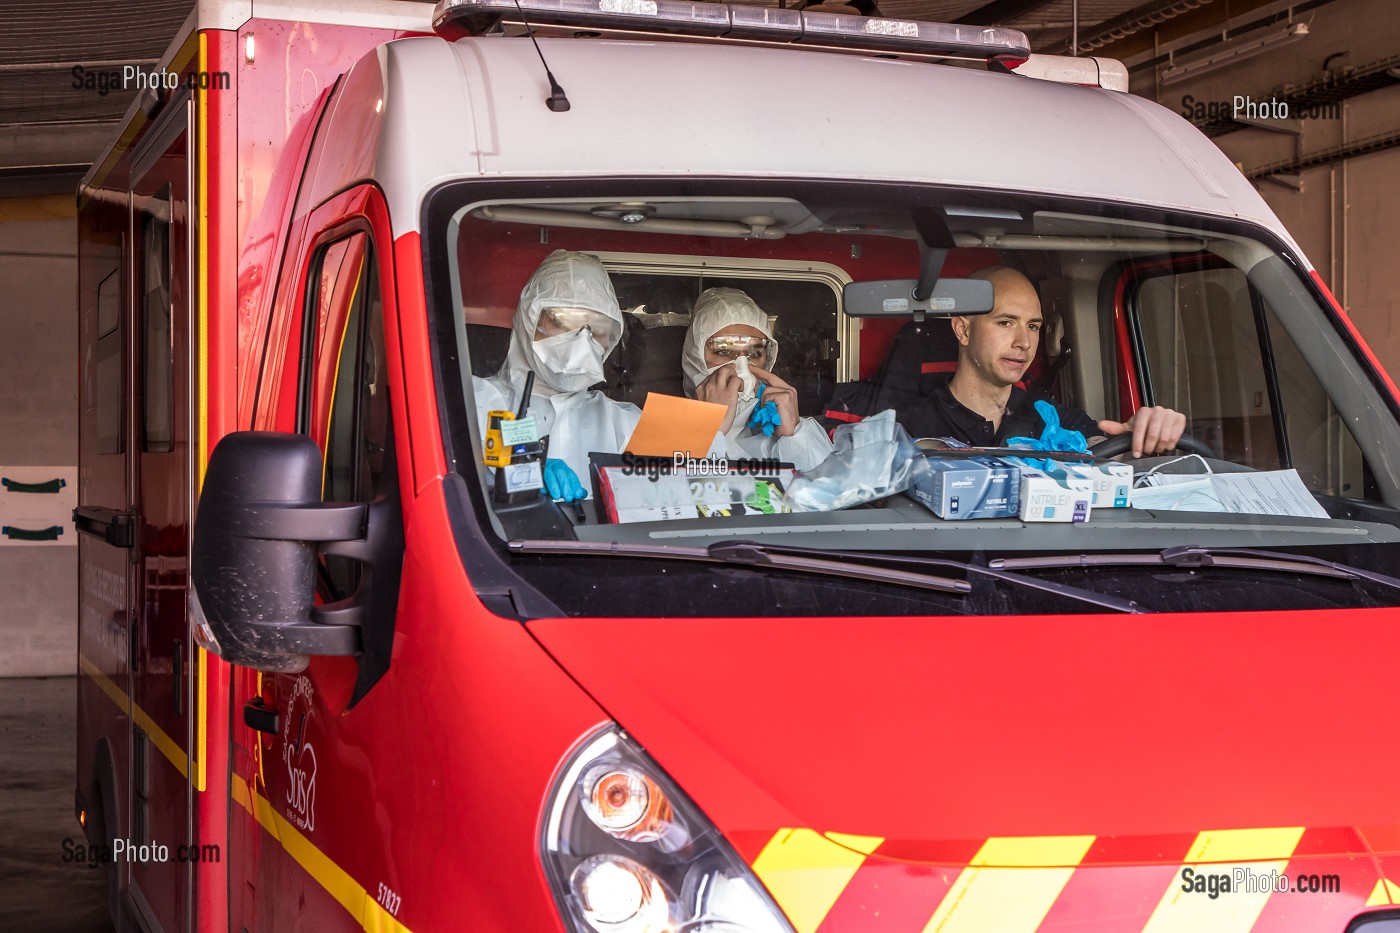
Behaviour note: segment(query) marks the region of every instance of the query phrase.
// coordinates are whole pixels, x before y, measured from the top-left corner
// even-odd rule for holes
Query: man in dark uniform
[[[950,322],[960,345],[957,368],[947,382],[937,385],[933,393],[898,409],[897,418],[913,437],[950,437],[978,447],[1002,446],[1010,436],[1040,437],[1045,425],[1026,392],[1016,387],[1035,356],[1043,320],[1038,293],[1027,277],[1012,268],[1001,266],[980,271],[972,276],[992,282],[995,297],[994,310],[985,315],[952,317]],[[1095,420],[1080,409],[1057,405],[1061,426],[1092,439],[1131,432],[1133,457],[1171,451],[1186,427],[1184,414],[1165,407],[1142,407],[1125,422]]]

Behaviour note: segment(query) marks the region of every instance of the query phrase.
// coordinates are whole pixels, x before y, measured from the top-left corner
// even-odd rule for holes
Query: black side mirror
[[[223,437],[211,456],[199,502],[192,554],[192,576],[202,610],[224,660],[263,671],[292,673],[304,670],[311,655],[354,656],[363,651],[359,615],[340,612],[327,613],[315,606],[317,545],[324,542],[355,542],[366,538],[369,508],[367,504],[326,504],[321,502],[322,458],[316,443],[303,435],[266,432],[236,432]]]

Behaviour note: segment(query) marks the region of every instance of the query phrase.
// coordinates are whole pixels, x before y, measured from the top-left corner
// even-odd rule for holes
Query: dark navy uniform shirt
[[[896,416],[913,438],[934,437],[952,438],[977,447],[1003,447],[1008,438],[1021,436],[1039,438],[1044,430],[1045,425],[1027,392],[1018,387],[1013,387],[999,429],[980,414],[962,405],[952,394],[947,378],[934,385],[932,393],[911,401],[897,409]],[[1087,439],[1101,434],[1097,421],[1080,409],[1056,404],[1061,427],[1082,433]]]

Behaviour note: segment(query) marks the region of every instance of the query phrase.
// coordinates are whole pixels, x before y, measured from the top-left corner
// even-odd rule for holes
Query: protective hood
[[[604,267],[596,257],[584,253],[555,250],[539,265],[523,288],[513,320],[511,341],[505,364],[497,377],[513,387],[522,384],[527,372],[534,371],[537,377],[534,391],[546,395],[573,390],[564,374],[558,373],[537,351],[534,337],[542,310],[549,307],[585,308],[603,314],[617,322],[619,335],[623,329],[623,318],[612,284]],[[617,346],[615,340],[606,347],[605,358]]]
[[[684,384],[687,395],[693,396],[696,388],[706,377],[710,369],[705,360],[704,344],[717,332],[730,325],[746,325],[756,328],[772,341],[773,337],[767,315],[743,290],[719,287],[707,289],[697,300],[693,310],[682,353]],[[770,372],[777,359],[777,349],[774,341],[768,368]]]

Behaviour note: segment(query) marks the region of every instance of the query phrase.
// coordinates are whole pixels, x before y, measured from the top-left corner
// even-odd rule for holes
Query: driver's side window
[[[324,425],[323,445],[324,453],[323,501],[331,502],[369,502],[382,493],[387,468],[390,418],[381,295],[373,248],[367,233],[355,233],[322,248],[309,287],[315,290],[307,306],[315,311],[313,326],[318,326],[312,416],[313,433]],[[319,595],[326,601],[341,599],[355,592],[364,564],[336,556],[323,556]]]
[[[1169,268],[1138,279],[1133,308],[1144,366],[1140,376],[1144,404],[1166,405],[1187,415],[1187,432],[1208,444],[1220,458],[1262,470],[1294,467],[1313,492],[1353,497],[1363,496],[1360,449],[1289,337],[1237,267],[1201,265]]]
[[[1248,284],[1238,269],[1187,267],[1139,278],[1136,290],[1135,313],[1146,367],[1139,374],[1144,405],[1162,405],[1185,413],[1188,432],[1212,448],[1219,458],[1261,469],[1278,469],[1283,465],[1278,427],[1274,415],[1277,402],[1261,355],[1261,336]]]

